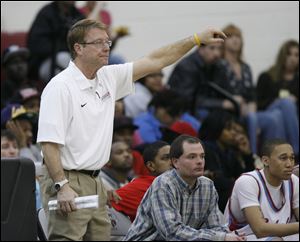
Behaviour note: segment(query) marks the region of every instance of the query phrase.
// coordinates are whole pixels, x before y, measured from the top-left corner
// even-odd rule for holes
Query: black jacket
[[[39,77],[37,75],[39,67],[46,58],[55,56],[57,52],[64,51],[68,51],[67,42],[67,34],[69,29],[73,24],[79,20],[85,17],[77,10],[75,6],[72,6],[69,15],[63,15],[60,10],[58,6],[58,2],[55,1],[47,5],[40,10],[35,19],[32,25],[28,35],[28,39],[27,44],[31,54],[30,61],[30,76],[35,78]]]
[[[196,51],[179,62],[173,71],[168,81],[170,88],[183,96],[189,103],[189,108],[192,113],[199,108],[206,108],[210,109],[215,108],[220,108],[224,99],[217,93],[210,88],[206,84],[209,82],[213,82],[219,85],[219,83],[223,81],[225,74],[224,70],[220,64],[218,63],[210,65],[205,64],[202,58],[196,49]]]

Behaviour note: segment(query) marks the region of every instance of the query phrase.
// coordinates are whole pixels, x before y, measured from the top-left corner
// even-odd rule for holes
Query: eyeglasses
[[[99,48],[99,47],[101,48],[109,46],[108,47],[110,48],[112,45],[112,41],[110,40],[96,40],[98,41],[88,42],[83,42],[78,44],[94,45]]]

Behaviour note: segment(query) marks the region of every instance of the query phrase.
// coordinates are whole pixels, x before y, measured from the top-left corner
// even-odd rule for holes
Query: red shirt
[[[144,163],[144,160],[141,154],[137,151],[133,150],[132,153],[134,161],[133,168],[134,172],[136,176],[146,175],[150,175],[150,174]]]
[[[152,183],[153,181],[156,177],[154,176],[140,176],[124,186],[116,190],[117,194],[123,199],[117,204],[113,201],[112,204],[113,208],[120,212],[122,212],[130,217],[130,218],[133,223],[133,219],[134,221],[136,215],[137,209],[145,193]]]

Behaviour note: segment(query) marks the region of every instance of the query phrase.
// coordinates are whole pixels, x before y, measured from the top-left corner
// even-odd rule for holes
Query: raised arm
[[[133,80],[135,81],[139,79],[148,74],[159,71],[163,68],[172,64],[178,60],[196,45],[205,44],[222,43],[226,37],[224,33],[214,28],[209,28],[202,32],[189,37],[174,43],[158,49],[154,51],[148,55],[138,60],[133,63]]]

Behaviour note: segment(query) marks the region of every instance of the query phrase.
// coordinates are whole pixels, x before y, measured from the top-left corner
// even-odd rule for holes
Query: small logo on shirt
[[[103,100],[101,101],[104,101],[109,98],[110,98],[110,92],[108,91],[107,93],[103,95],[101,99]]]
[[[81,104],[81,107],[83,107],[88,103],[83,103],[85,104]]]

